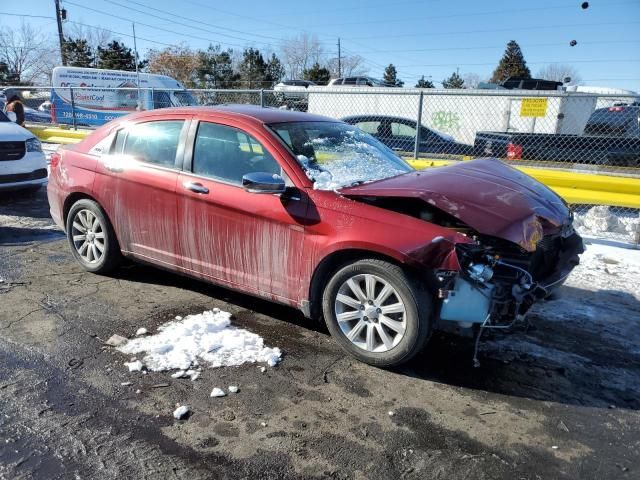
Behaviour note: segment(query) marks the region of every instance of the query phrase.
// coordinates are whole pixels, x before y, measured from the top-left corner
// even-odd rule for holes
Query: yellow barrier
[[[74,130],[57,127],[48,127],[32,125],[28,125],[27,128],[42,141],[49,143],[70,144],[77,143],[86,137],[93,130]]]
[[[514,167],[546,185],[571,204],[605,205],[640,209],[640,178],[636,178],[596,174],[583,173],[548,169],[517,166]],[[419,169],[449,165],[456,162],[451,160],[423,159],[406,159],[414,168]]]

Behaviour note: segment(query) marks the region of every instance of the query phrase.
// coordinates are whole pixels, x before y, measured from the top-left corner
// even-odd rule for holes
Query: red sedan
[[[66,231],[73,255],[86,270],[102,274],[117,267],[123,255],[301,309],[310,318],[324,318],[331,333],[343,348],[366,363],[389,367],[406,361],[423,347],[435,328],[488,328],[506,325],[525,314],[531,305],[561,283],[577,263],[583,242],[573,230],[571,214],[564,202],[542,184],[494,159],[482,159],[427,171],[416,171],[377,140],[354,127],[332,119],[303,113],[247,106],[165,109],[130,115],[107,124],[76,145],[64,147],[52,157],[48,193],[52,217]]]

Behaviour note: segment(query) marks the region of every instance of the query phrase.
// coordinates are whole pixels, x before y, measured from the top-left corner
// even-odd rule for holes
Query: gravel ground
[[[294,310],[141,265],[128,264],[109,278],[86,273],[73,261],[64,237],[52,225],[44,192],[21,199],[17,193],[0,199],[0,479],[126,478],[253,479],[321,478],[370,479],[477,478],[481,479],[638,478],[640,470],[640,298],[636,274],[626,258],[639,252],[591,250],[591,267],[579,267],[563,289],[562,298],[541,305],[530,314],[530,325],[508,335],[487,335],[480,348],[481,368],[472,368],[472,341],[443,335],[434,337],[423,354],[401,369],[379,370],[360,363],[341,352],[322,326],[309,322]],[[140,326],[152,331],[175,316],[199,313],[216,307],[233,313],[232,323],[264,337],[266,344],[283,349],[283,362],[263,373],[255,364],[204,370],[198,380],[172,379],[169,372],[130,373],[123,364],[131,359],[103,343],[114,333],[131,338]],[[240,393],[211,399],[211,388],[239,385]],[[178,421],[171,416],[177,404],[190,405],[191,417]]]

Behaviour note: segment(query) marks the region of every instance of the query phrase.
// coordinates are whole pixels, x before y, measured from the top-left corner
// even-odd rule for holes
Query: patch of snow
[[[608,237],[622,237],[629,241],[633,241],[635,236],[640,230],[640,213],[633,213],[617,210],[616,207],[602,206],[593,206],[589,210],[574,214],[574,226],[579,233],[585,235]]]
[[[144,366],[142,362],[138,360],[134,360],[130,362],[125,362],[124,365],[128,367],[130,373],[131,372],[138,371],[142,371],[142,370]]]
[[[184,418],[189,414],[190,410],[189,406],[185,405],[182,405],[175,409],[173,413],[174,418],[179,420]]]
[[[213,397],[222,397],[226,396],[226,393],[221,389],[217,387],[215,387],[211,392],[210,396]]]
[[[117,348],[124,354],[136,354],[145,352],[140,368],[144,365],[150,371],[184,370],[187,375],[189,368],[204,363],[211,367],[236,366],[248,362],[265,362],[273,367],[281,360],[281,349],[265,347],[263,338],[249,331],[231,326],[230,313],[215,309],[201,314],[190,315],[180,320],[175,320],[159,327],[157,334],[129,340],[126,344]],[[190,377],[200,373],[192,369]]]
[[[228,389],[230,393],[238,393],[239,389],[238,386],[229,386]]]
[[[138,336],[146,335],[148,332],[146,328],[142,327],[136,331],[135,335]]]

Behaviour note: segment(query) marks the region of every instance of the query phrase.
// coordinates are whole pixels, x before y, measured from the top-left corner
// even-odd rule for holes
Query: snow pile
[[[640,300],[640,250],[629,249],[599,244],[591,243],[586,245],[586,252],[580,256],[580,264],[573,271],[567,280],[567,285],[590,290],[613,290],[630,293]],[[572,308],[581,308],[578,304]]]
[[[604,234],[618,234],[633,237],[635,233],[640,231],[640,214],[622,215],[617,215],[612,207],[606,206],[594,206],[584,213],[577,213],[574,217],[574,226],[580,233],[593,235]]]
[[[265,362],[272,366],[276,365],[281,359],[281,349],[265,347],[263,338],[246,330],[230,327],[230,313],[215,309],[201,313],[174,320],[160,327],[158,334],[132,339],[117,349],[123,353],[131,355],[146,352],[142,364],[150,371],[183,370],[187,375],[189,368],[202,362],[212,367],[235,366],[248,362]]]

